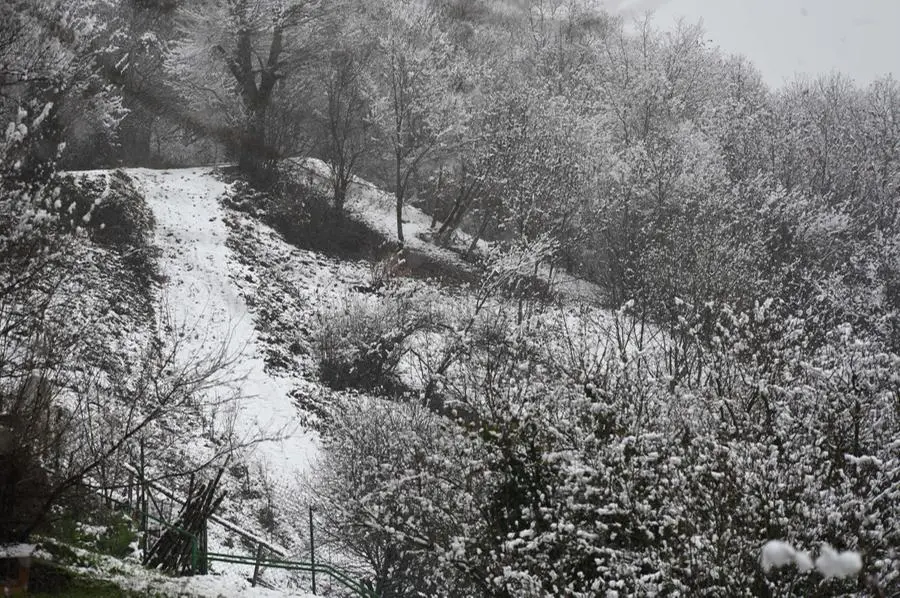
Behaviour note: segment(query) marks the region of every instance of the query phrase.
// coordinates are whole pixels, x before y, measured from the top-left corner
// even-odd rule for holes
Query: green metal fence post
[[[317,595],[316,588],[316,577],[315,554],[314,532],[313,523],[313,508],[311,504],[309,507],[309,523],[310,545],[310,554],[312,569],[311,575],[312,579],[312,591],[313,595]]]
[[[204,519],[202,527],[202,532],[200,540],[200,561],[199,565],[200,569],[200,573],[204,575],[208,574],[208,561],[206,556],[208,552],[208,521]]]
[[[260,566],[262,558],[263,551],[263,547],[262,543],[259,543],[257,549],[256,558],[253,575],[251,582],[251,586],[254,587],[256,586],[258,579]]]

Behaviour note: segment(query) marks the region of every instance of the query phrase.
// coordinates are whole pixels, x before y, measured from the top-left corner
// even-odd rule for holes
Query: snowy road
[[[215,178],[208,168],[167,171],[137,170],[130,171],[142,189],[157,219],[156,242],[162,251],[160,269],[166,280],[163,299],[177,326],[184,326],[192,354],[209,355],[227,346],[229,353],[236,356],[232,379],[237,379],[241,397],[235,416],[235,431],[239,438],[279,437],[255,445],[253,456],[262,461],[270,473],[283,480],[295,480],[299,474],[307,470],[316,453],[316,435],[298,427],[296,409],[289,395],[293,381],[266,372],[252,316],[229,275],[233,257],[226,243],[228,232],[223,222],[219,199],[226,190],[226,184]]]

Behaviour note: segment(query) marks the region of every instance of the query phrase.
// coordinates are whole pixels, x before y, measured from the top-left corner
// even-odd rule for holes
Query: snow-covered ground
[[[120,585],[139,591],[147,590],[152,596],[152,592],[163,593],[170,596],[189,596],[199,598],[314,598],[314,594],[303,592],[297,592],[280,589],[268,589],[257,586],[253,587],[244,577],[232,574],[198,576],[183,578],[169,578],[156,581],[152,580],[142,584],[135,577],[128,580],[121,580]]]
[[[156,243],[161,250],[160,269],[166,280],[163,291],[164,305],[170,312],[176,326],[184,328],[189,337],[190,354],[201,356],[216,353],[224,348],[231,357],[232,390],[239,392],[234,424],[239,439],[272,438],[254,445],[254,456],[280,477],[295,479],[309,469],[315,458],[317,442],[315,433],[301,427],[294,402],[290,395],[295,382],[287,377],[276,375],[266,369],[253,318],[229,274],[235,266],[233,256],[227,245],[228,234],[219,200],[226,191],[227,185],[215,178],[208,167],[173,171],[130,170],[157,218]]]
[[[148,570],[133,560],[122,560],[107,556],[88,552],[80,548],[69,546],[70,550],[92,564],[88,566],[73,566],[72,570],[89,577],[108,580],[125,589],[151,596],[175,596],[187,598],[312,598],[313,594],[299,591],[275,590],[252,585],[245,576],[232,572],[215,575],[184,577],[171,577],[154,570]],[[37,558],[52,559],[52,555],[39,549],[36,554]]]
[[[313,594],[305,592],[280,589],[269,589],[258,586],[254,587],[247,579],[245,575],[230,571],[221,574],[175,578],[166,576],[147,570],[135,564],[121,574],[106,577],[120,586],[136,592],[145,592],[149,595],[159,595],[198,598],[312,598]],[[120,570],[124,569],[121,561],[116,561],[116,566]]]
[[[236,396],[231,415],[220,418],[231,422],[237,440],[267,438],[251,445],[239,458],[246,477],[223,482],[230,491],[220,513],[252,537],[261,538],[287,557],[302,560],[306,549],[304,517],[307,502],[302,493],[304,478],[312,473],[317,456],[318,436],[312,429],[321,408],[333,400],[333,392],[318,382],[313,342],[323,319],[344,311],[356,300],[376,300],[353,290],[365,287],[372,273],[370,263],[339,260],[288,245],[278,233],[248,214],[229,207],[221,201],[232,189],[210,167],[164,171],[131,168],[127,171],[157,218],[154,243],[159,250],[160,309],[168,312],[175,331],[183,335],[187,359],[213,357],[223,351],[231,357],[226,383],[209,391],[217,397]],[[137,584],[175,595],[218,596],[303,596],[248,588],[246,566],[213,563],[213,569],[222,575],[180,580],[154,576],[143,580],[135,572]],[[393,238],[395,225],[392,197],[364,181],[356,181],[346,204],[351,214],[388,239]],[[411,206],[406,209],[405,232],[410,249],[464,271],[472,268],[457,253],[429,242],[430,217]],[[227,529],[210,528],[210,550],[248,555],[254,548]],[[428,297],[448,310],[469,304],[466,294],[430,286]],[[280,586],[307,587],[303,578],[284,572],[268,571],[265,579]],[[301,162],[311,176],[320,177],[324,164],[310,160]],[[278,510],[276,523],[262,524],[260,507]],[[201,453],[211,447],[200,442],[187,448]],[[438,348],[440,339],[420,339]],[[340,555],[324,555],[326,560],[343,561]],[[108,177],[107,172],[81,173]]]
[[[464,272],[473,272],[473,266],[462,258],[461,254],[471,243],[472,239],[470,235],[461,230],[456,232],[457,251],[435,245],[431,240],[434,232],[432,218],[420,209],[410,204],[403,207],[403,230],[406,247],[436,261],[450,265]],[[395,239],[397,230],[395,200],[393,195],[362,179],[355,178],[349,190],[345,208],[350,215],[381,234],[386,239]],[[558,269],[551,271],[547,264],[542,264],[538,271],[545,280],[552,276],[552,287],[564,297],[581,302],[596,303],[602,294],[598,286]],[[325,191],[329,189],[327,181],[330,176],[330,167],[323,161],[312,158],[294,158],[290,160],[310,182],[318,183]],[[486,252],[490,250],[490,244],[480,239],[476,244],[479,250]]]

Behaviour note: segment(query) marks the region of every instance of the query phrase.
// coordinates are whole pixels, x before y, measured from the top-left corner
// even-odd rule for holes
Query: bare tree
[[[182,22],[182,39],[173,45],[167,64],[175,83],[188,98],[199,106],[215,106],[216,112],[228,114],[237,130],[235,142],[240,166],[251,173],[277,156],[267,135],[269,115],[282,82],[297,71],[309,59],[311,45],[315,37],[313,24],[334,7],[316,0],[297,0],[289,2],[235,0],[213,2],[201,10],[185,8],[180,14]]]
[[[237,393],[215,393],[235,382],[231,367],[235,359],[227,343],[201,352],[190,346],[183,329],[161,323],[162,333],[148,339],[138,360],[138,368],[131,377],[116,379],[101,367],[83,362],[84,340],[80,329],[77,335],[57,327],[48,327],[19,348],[18,355],[4,376],[0,407],[7,433],[18,439],[13,449],[0,456],[0,496],[5,507],[0,525],[0,538],[25,541],[68,492],[91,481],[92,485],[115,482],[99,475],[124,456],[139,438],[158,432],[157,427],[166,422],[169,430],[192,420],[198,421],[213,408],[235,402]],[[235,448],[226,442],[224,453]]]
[[[348,188],[361,159],[371,150],[372,123],[371,114],[371,84],[366,72],[370,65],[371,51],[368,47],[356,47],[351,43],[333,51],[323,70],[325,138],[324,152],[331,169],[331,182],[335,210],[343,210]]]
[[[387,0],[378,14],[375,26],[381,33],[376,54],[376,71],[379,75],[379,93],[376,112],[382,132],[388,143],[392,168],[391,185],[394,191],[398,240],[403,244],[403,206],[410,192],[411,185],[423,164],[441,145],[446,143],[462,116],[457,104],[458,94],[454,93],[449,60],[451,49],[434,12],[420,3],[409,0]]]

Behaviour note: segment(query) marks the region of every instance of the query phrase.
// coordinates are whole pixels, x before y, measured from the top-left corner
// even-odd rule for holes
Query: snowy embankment
[[[309,468],[315,457],[317,443],[315,434],[300,427],[296,407],[290,395],[294,382],[289,378],[274,375],[266,370],[252,316],[228,273],[234,268],[232,252],[226,245],[228,234],[219,200],[228,186],[215,178],[209,168],[170,171],[133,170],[129,172],[139,184],[157,219],[156,243],[161,251],[159,262],[160,270],[165,279],[162,309],[167,309],[176,326],[187,335],[190,355],[213,355],[222,350],[229,354],[231,389],[221,389],[238,393],[234,412],[234,430],[238,439],[249,440],[266,438],[253,447],[253,456],[282,479],[295,479]]]
[[[297,513],[306,514],[304,487],[318,454],[318,436],[307,425],[317,417],[308,407],[318,400],[327,404],[327,394],[318,383],[310,343],[318,314],[338,306],[352,287],[363,284],[370,268],[365,264],[334,260],[290,246],[271,228],[221,204],[230,189],[210,167],[172,170],[126,169],[136,188],[145,199],[156,220],[153,243],[158,252],[160,333],[179,347],[176,359],[183,363],[208,362],[225,357],[225,366],[198,402],[207,411],[197,420],[169,422],[192,427],[181,437],[174,437],[156,458],[159,464],[185,459],[187,469],[202,464],[227,446],[238,445],[221,485],[228,492],[219,514],[231,524],[210,526],[209,550],[253,556],[260,541],[287,559],[304,559],[308,550],[305,525],[297,525]],[[285,588],[309,588],[308,575],[268,569],[263,576],[264,585],[281,587],[283,591],[248,587],[252,567],[212,562],[213,575],[174,580],[145,570],[129,559],[111,562],[109,570],[134,569],[116,582],[134,589],[194,596],[307,596]],[[177,481],[166,482],[171,496],[183,495]],[[106,170],[76,173],[90,178],[110,176]],[[97,570],[98,577],[110,577],[108,571]],[[270,508],[272,519],[262,518]],[[328,580],[319,581],[327,592]]]
[[[393,195],[362,179],[355,177],[348,193],[345,208],[348,214],[378,233],[386,240],[395,240],[397,232],[395,199]],[[473,271],[472,265],[463,260],[458,253],[434,244],[429,240],[431,232],[431,218],[421,210],[406,204],[403,211],[403,228],[406,247],[436,260],[466,271]],[[329,166],[321,160],[313,158],[292,158],[287,162],[299,168],[309,182],[319,185],[326,193],[330,193],[329,180],[331,171]]]
[[[475,266],[462,257],[473,240],[471,236],[460,229],[455,234],[455,249],[439,246],[432,241],[435,231],[433,227],[441,224],[416,206],[406,204],[403,209],[403,228],[406,247],[440,263],[444,263],[463,272],[477,274]],[[362,179],[355,177],[349,190],[345,208],[350,216],[362,222],[388,240],[395,240],[397,231],[395,199],[393,195]],[[576,277],[558,268],[552,270],[546,263],[539,266],[539,273],[562,297],[579,302],[595,304],[600,300],[602,293],[597,285]],[[309,182],[314,182],[330,193],[328,181],[331,174],[330,167],[321,160],[313,158],[293,158],[288,161],[299,169]],[[481,239],[475,244],[480,252],[489,253],[492,245]]]

